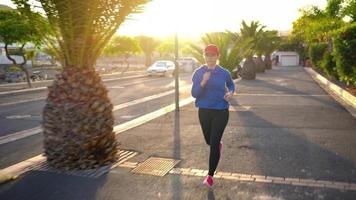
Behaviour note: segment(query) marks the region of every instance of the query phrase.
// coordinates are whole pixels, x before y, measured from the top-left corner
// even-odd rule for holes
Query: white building
[[[299,54],[295,52],[287,52],[277,51],[272,54],[272,58],[276,59],[276,57],[278,61],[277,66],[299,66]]]

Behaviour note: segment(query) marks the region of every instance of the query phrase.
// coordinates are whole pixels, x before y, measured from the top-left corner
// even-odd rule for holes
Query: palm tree
[[[231,72],[235,69],[240,62],[241,62],[243,53],[246,46],[239,37],[237,33],[229,32],[220,32],[216,33],[208,33],[204,35],[201,39],[204,45],[213,44],[217,45],[219,47],[220,51],[219,64],[227,69]],[[205,63],[203,56],[203,49],[201,46],[194,44],[190,44],[191,52],[200,63]]]
[[[140,48],[137,40],[133,38],[125,36],[114,36],[109,43],[105,48],[103,54],[107,55],[108,56],[115,56],[122,57],[126,66],[122,72],[121,73],[121,74],[125,72],[129,69],[130,65],[130,64],[128,60],[132,54],[133,55],[138,53],[142,50]]]
[[[145,66],[147,67],[151,65],[152,63],[152,55],[156,48],[158,47],[159,43],[154,38],[145,36],[139,36],[138,38],[139,44],[146,57],[145,62]]]
[[[271,61],[270,56],[273,51],[278,47],[280,41],[280,37],[277,34],[279,33],[276,31],[264,31],[258,35],[258,37],[256,45],[256,52],[257,56],[256,65],[256,72],[264,72],[266,68],[267,69],[271,69]],[[262,60],[262,55],[264,55],[266,60]]]
[[[47,16],[55,38],[48,38],[48,46],[52,48],[63,66],[63,72],[57,76],[49,90],[43,113],[43,126],[45,155],[50,166],[59,169],[88,169],[112,163],[117,159],[117,143],[113,129],[114,119],[112,111],[113,106],[108,97],[108,92],[94,68],[97,59],[105,46],[119,27],[131,13],[142,11],[142,6],[149,0],[88,0],[84,1],[54,0],[38,0]],[[30,0],[13,0],[21,11],[31,10]]]
[[[246,60],[244,63],[242,70],[241,75],[243,79],[255,79],[256,75],[256,68],[255,64],[253,60],[253,56],[256,52],[259,37],[263,32],[264,26],[262,26],[256,21],[257,22],[253,21],[248,26],[243,20],[242,22],[242,26],[240,30],[241,38],[243,40],[250,41],[251,43],[251,48],[245,53]]]
[[[255,50],[257,57],[255,60],[256,73],[262,73],[264,72],[266,67],[264,62],[262,58],[265,43],[267,40],[265,33],[267,32],[263,31],[261,33],[257,35],[256,41]]]
[[[281,41],[281,37],[279,36],[278,35],[278,31],[274,30],[270,31],[265,31],[263,34],[263,42],[261,48],[262,51],[261,51],[265,56],[264,65],[266,69],[272,69],[272,65],[271,56],[272,52],[276,50],[279,46]]]

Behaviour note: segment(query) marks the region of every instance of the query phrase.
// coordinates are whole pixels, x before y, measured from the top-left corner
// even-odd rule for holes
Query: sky
[[[127,20],[119,29],[117,33],[121,35],[145,35],[163,37],[172,35],[176,33],[182,36],[192,37],[201,35],[202,33],[228,30],[233,31],[238,31],[242,20],[249,22],[252,20],[258,21],[269,29],[273,29],[281,31],[289,31],[292,27],[292,22],[298,18],[299,14],[298,9],[308,6],[313,5],[324,8],[326,4],[326,0],[273,0],[266,1],[262,0],[246,0],[242,1],[238,0],[154,0],[147,4],[143,13],[137,14],[132,16],[133,19]],[[0,0],[0,4],[8,5],[14,7],[10,0]]]

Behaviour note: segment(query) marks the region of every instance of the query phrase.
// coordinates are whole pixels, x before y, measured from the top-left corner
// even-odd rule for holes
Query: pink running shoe
[[[209,175],[204,179],[203,184],[205,184],[207,187],[212,188],[213,182],[213,177]]]
[[[220,142],[219,147],[220,159],[222,156],[222,154],[223,142]]]

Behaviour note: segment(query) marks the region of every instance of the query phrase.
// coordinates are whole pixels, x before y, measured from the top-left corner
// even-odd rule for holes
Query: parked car
[[[166,60],[161,60],[154,62],[146,71],[150,77],[151,74],[152,75],[160,75],[165,76],[174,75],[174,72],[176,67],[174,63],[174,62]]]
[[[30,77],[32,80],[33,81],[46,80],[48,78],[46,73],[45,73],[42,71],[33,71],[31,75],[30,76]]]

